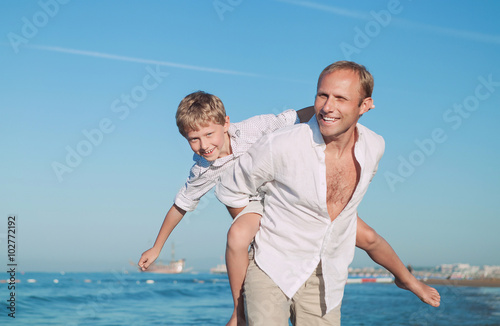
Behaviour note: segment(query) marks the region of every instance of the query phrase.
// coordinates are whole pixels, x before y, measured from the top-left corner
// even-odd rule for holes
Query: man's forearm
[[[387,269],[390,272],[397,278],[401,280],[404,280],[411,276],[411,274],[397,255],[396,253],[386,240],[382,237],[377,234],[375,240],[368,248],[364,249],[373,261]]]

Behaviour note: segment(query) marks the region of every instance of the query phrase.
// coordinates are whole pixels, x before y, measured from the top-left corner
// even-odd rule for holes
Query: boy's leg
[[[373,261],[382,266],[394,275],[396,285],[401,288],[412,292],[425,303],[435,307],[440,306],[440,296],[437,290],[423,283],[415,278],[404,265],[393,249],[384,238],[377,234],[375,230],[370,227],[362,220],[358,217],[357,225],[356,246],[365,251]]]
[[[290,306],[291,302],[282,291],[256,264],[252,254],[249,263],[248,271],[244,283],[245,289],[244,293],[245,301],[245,316],[249,326],[289,326],[288,322],[290,317]]]
[[[292,300],[292,312],[291,317],[293,326],[340,326],[340,304],[336,307],[327,313],[326,312],[326,305],[324,293],[324,283],[321,265],[321,261],[315,271],[301,287],[294,296]]]
[[[227,325],[245,325],[244,316],[244,308],[242,292],[249,261],[248,254],[248,249],[259,228],[261,215],[256,213],[244,213],[238,216],[233,223],[228,233],[226,251],[226,261],[228,276],[234,302],[234,310],[233,315]]]

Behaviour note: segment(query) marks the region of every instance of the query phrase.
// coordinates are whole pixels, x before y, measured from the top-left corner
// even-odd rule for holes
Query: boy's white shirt
[[[186,211],[194,211],[201,198],[217,184],[223,172],[233,165],[240,156],[248,151],[250,147],[264,135],[271,133],[276,130],[299,123],[299,119],[295,110],[287,110],[277,115],[269,114],[256,116],[240,122],[235,123],[231,123],[228,132],[231,143],[232,154],[212,161],[208,161],[202,157],[196,154],[193,155],[194,164],[190,170],[190,174],[186,182],[176,195],[174,202],[178,207]]]

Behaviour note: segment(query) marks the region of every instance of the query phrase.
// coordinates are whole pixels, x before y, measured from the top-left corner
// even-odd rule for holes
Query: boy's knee
[[[246,234],[245,230],[236,223],[230,227],[230,228],[227,235],[227,246],[230,248],[240,247],[245,245],[246,241]]]

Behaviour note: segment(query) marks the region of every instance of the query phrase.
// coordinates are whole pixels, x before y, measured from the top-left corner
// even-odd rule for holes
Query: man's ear
[[[230,124],[230,120],[229,116],[227,116],[225,117],[224,132],[227,132],[229,128]]]
[[[373,99],[370,97],[366,97],[362,102],[360,106],[359,116],[360,114],[360,116],[367,112],[375,107],[373,103]]]

